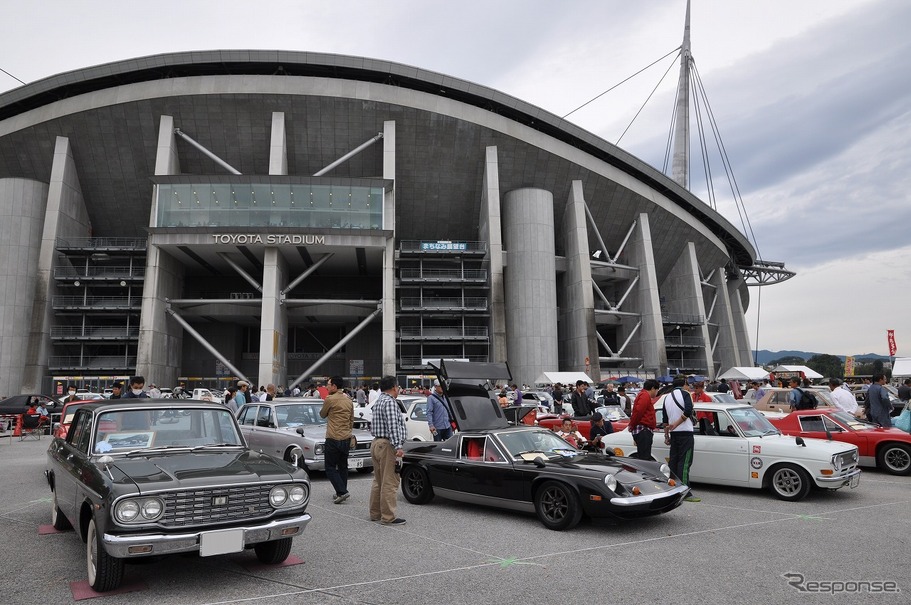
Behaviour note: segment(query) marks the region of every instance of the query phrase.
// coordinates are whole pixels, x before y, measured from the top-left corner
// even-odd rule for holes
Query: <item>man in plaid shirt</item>
[[[397,384],[394,376],[384,376],[379,383],[381,394],[372,407],[371,432],[374,438],[371,447],[371,456],[373,461],[374,475],[370,497],[369,513],[371,521],[380,521],[385,525],[404,525],[406,520],[396,517],[396,494],[400,480],[396,470],[397,463],[404,455],[403,449],[406,438],[406,426],[396,399],[400,388]]]

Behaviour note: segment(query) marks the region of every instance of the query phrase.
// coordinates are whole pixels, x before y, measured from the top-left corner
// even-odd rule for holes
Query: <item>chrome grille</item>
[[[212,488],[165,493],[160,496],[164,501],[164,516],[158,523],[164,527],[184,527],[200,525],[210,525],[244,519],[258,519],[270,516],[274,510],[269,503],[269,492],[273,485],[269,484]]]
[[[858,459],[857,450],[852,450],[854,451],[845,452],[835,455],[835,465],[838,470],[845,472],[853,470],[858,465]]]

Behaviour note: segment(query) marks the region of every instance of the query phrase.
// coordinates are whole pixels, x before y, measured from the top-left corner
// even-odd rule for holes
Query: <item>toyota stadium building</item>
[[[387,374],[420,376],[429,360],[450,359],[508,362],[515,382],[533,383],[545,371],[585,371],[596,381],[610,374],[688,372],[712,375],[731,366],[752,365],[744,314],[750,300],[742,269],[754,265],[755,249],[729,221],[662,173],[608,142],[530,104],[477,84],[404,65],[358,57],[282,51],[208,51],[143,57],[56,75],[0,95],[0,393],[48,392],[68,383],[94,387],[135,372],[162,386],[184,379],[214,385],[241,376],[256,384],[285,385],[336,374],[360,380]]]

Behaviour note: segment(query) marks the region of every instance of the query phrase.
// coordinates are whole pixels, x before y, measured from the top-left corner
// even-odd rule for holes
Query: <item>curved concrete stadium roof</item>
[[[285,76],[359,82],[430,95],[469,106],[532,129],[607,164],[662,196],[695,220],[676,239],[698,234],[721,241],[733,261],[740,266],[752,265],[756,252],[743,234],[708,205],[652,167],[614,145],[542,109],[489,88],[419,68],[367,58],[306,52],[247,50],[219,50],[165,54],[120,61],[56,75],[0,95],[0,125],[57,102],[120,87],[185,79],[237,76],[260,76],[279,80]],[[209,94],[205,102],[195,102],[192,92],[182,91],[64,115],[42,122],[0,129],[0,177],[48,179],[54,136],[72,136],[85,189],[98,188],[98,198],[113,201],[91,218],[101,232],[115,231],[116,226],[108,214],[122,218],[124,200],[137,199],[135,215],[124,217],[140,225],[147,225],[158,115],[181,115],[177,126],[192,124],[201,131],[214,122],[249,111],[260,123],[242,120],[251,137],[267,137],[270,112],[295,108],[308,118],[302,129],[309,138],[299,148],[326,148],[321,158],[299,151],[298,163],[319,168],[351,148],[361,133],[381,131],[383,120],[365,112],[362,98],[335,98],[331,107],[307,90],[280,93],[247,88]],[[477,207],[476,197],[482,171],[475,157],[457,158],[460,145],[475,150],[491,144],[515,154],[514,166],[501,155],[501,171],[515,176],[502,191],[519,186],[537,186],[552,190],[556,201],[565,199],[559,187],[568,179],[584,179],[586,199],[597,200],[591,208],[599,227],[609,231],[611,219],[618,223],[619,239],[637,212],[623,209],[636,194],[577,163],[555,160],[526,141],[513,140],[476,123],[466,125],[457,117],[441,125],[429,109],[404,108],[392,102],[376,102],[390,119],[414,120],[419,126],[397,132],[399,141],[436,156],[435,167],[462,160],[461,172],[447,180],[440,174],[421,175],[423,156],[397,163],[397,181],[417,183],[399,199],[414,199],[398,213],[416,217],[415,224],[428,225],[426,236],[459,236],[460,229],[467,233],[470,226],[459,214],[456,202]],[[238,135],[225,134],[224,140],[207,143],[211,149],[246,173],[267,174],[266,166],[235,151],[249,141]],[[341,176],[376,176],[382,165],[380,153],[374,149],[332,173]],[[186,154],[180,157],[184,174],[208,174],[212,165]],[[350,132],[310,134],[319,130],[321,114],[350,125]],[[426,133],[441,128],[456,150],[441,150],[440,139],[427,140]],[[662,240],[660,215],[652,226],[656,253]],[[680,251],[667,249],[669,263]],[[435,217],[446,225],[433,227]],[[669,234],[680,225],[666,225]],[[118,180],[109,176],[122,170]]]

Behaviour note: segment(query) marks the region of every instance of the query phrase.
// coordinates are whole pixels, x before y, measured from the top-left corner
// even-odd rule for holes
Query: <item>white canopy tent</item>
[[[733,367],[728,370],[717,377],[719,379],[735,380],[754,381],[762,380],[768,377],[769,372],[759,367]]]
[[[900,378],[911,377],[911,357],[896,357],[893,364],[892,373],[892,378]]]
[[[535,384],[554,384],[558,383],[575,385],[578,380],[582,380],[589,383],[593,382],[589,376],[583,372],[542,372],[535,381]]]
[[[809,379],[816,379],[823,378],[822,375],[806,366],[792,365],[779,365],[771,371],[775,373],[784,372],[803,372],[805,377]]]

